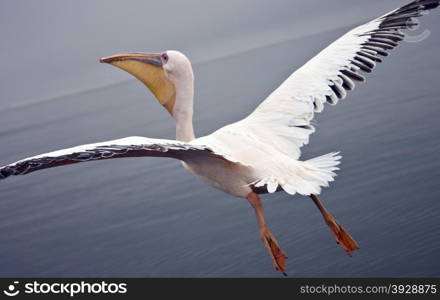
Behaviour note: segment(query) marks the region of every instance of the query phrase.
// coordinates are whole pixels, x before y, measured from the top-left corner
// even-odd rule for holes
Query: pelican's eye
[[[167,61],[168,63],[169,57],[167,53],[162,53],[161,56],[162,60],[166,63]]]

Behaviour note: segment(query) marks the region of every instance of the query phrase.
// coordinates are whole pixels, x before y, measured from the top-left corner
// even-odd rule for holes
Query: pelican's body
[[[232,157],[235,162],[221,159],[216,159],[194,158],[183,162],[184,167],[191,173],[210,185],[227,193],[235,196],[245,198],[252,190],[252,184],[258,180],[258,175],[250,162],[260,163],[268,157],[268,153],[275,153],[274,149],[264,144],[260,145],[246,141],[246,137],[241,135],[225,134],[225,140],[226,144],[219,145],[218,143],[222,140],[222,128],[210,135],[193,140],[189,144],[200,145],[207,145],[212,149],[222,149],[225,156],[227,152]]]
[[[215,160],[215,161],[203,159],[195,159],[184,162],[183,165],[190,173],[199,178],[206,183],[226,193],[239,197],[244,197],[252,191],[248,183],[251,178],[246,171],[250,170],[249,168],[242,166],[227,163],[221,160]]]
[[[316,130],[312,124],[315,113],[322,111],[326,102],[334,106],[354,88],[356,82],[362,82],[366,80],[360,72],[371,72],[379,61],[403,39],[404,35],[398,30],[409,28],[413,25],[413,18],[420,16],[426,11],[438,7],[440,0],[417,0],[352,30],[333,43],[295,72],[270,95],[247,118],[221,128],[208,136],[195,138],[192,121],[193,113],[194,79],[192,67],[188,57],[177,51],[168,51],[158,54],[129,53],[102,58],[101,62],[109,63],[130,73],[143,82],[176,121],[176,140],[153,139],[142,137],[132,137],[75,147],[31,157],[0,168],[0,179],[13,175],[26,174],[36,170],[80,162],[123,157],[138,157],[153,156],[179,159],[188,171],[212,186],[234,196],[246,198],[255,210],[263,241],[277,269],[284,273],[286,256],[265,224],[262,207],[258,194],[284,191],[290,195],[297,194],[310,196],[320,211],[338,243],[349,254],[359,248],[355,241],[325,208],[316,195],[333,180],[341,157],[336,151],[305,161],[300,160],[301,147],[309,142],[309,136]]]

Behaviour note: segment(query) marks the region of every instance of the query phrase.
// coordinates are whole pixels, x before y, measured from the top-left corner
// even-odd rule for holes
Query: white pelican
[[[159,54],[127,53],[101,58],[101,62],[109,63],[130,73],[145,84],[176,121],[176,140],[151,139],[144,137],[129,137],[100,143],[84,145],[48,153],[24,159],[0,168],[0,178],[3,179],[11,175],[23,175],[37,170],[75,163],[114,158],[155,156],[179,159],[188,171],[213,186],[229,194],[247,199],[255,211],[260,229],[260,236],[272,259],[276,269],[286,275],[285,261],[286,256],[266,226],[261,202],[258,194],[284,191],[290,195],[299,194],[311,197],[331,230],[338,244],[349,254],[358,248],[358,244],[326,209],[317,197],[323,187],[327,187],[334,178],[341,156],[335,152],[304,161],[299,160],[302,146],[308,143],[309,137],[315,130],[311,123],[315,113],[323,110],[325,102],[335,106],[355,86],[354,82],[363,82],[366,78],[359,71],[370,73],[378,62],[382,62],[381,56],[388,56],[388,50],[395,48],[405,35],[399,30],[410,28],[415,25],[414,17],[420,17],[425,11],[438,7],[440,0],[417,0],[353,29],[331,44],[290,76],[245,119],[224,127],[207,136],[195,138],[192,121],[193,109],[194,78],[191,63],[185,55],[177,51],[166,51]]]

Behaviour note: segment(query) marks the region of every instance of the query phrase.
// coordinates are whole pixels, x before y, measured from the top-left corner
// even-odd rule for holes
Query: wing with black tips
[[[382,62],[384,57],[404,39],[405,35],[401,30],[409,29],[417,24],[415,18],[421,16],[428,10],[438,7],[440,0],[418,0],[410,3],[387,14],[355,28],[344,35],[327,47],[295,72],[258,106],[254,112],[242,121],[235,123],[236,129],[246,128],[248,134],[252,133],[258,139],[270,141],[273,146],[284,153],[297,158],[300,156],[300,148],[309,141],[309,137],[315,130],[311,123],[315,112],[322,112],[325,102],[334,105],[346,97],[348,92],[354,89],[356,83],[366,81],[365,73],[371,73],[377,64]],[[229,131],[234,129],[228,126]]]
[[[224,160],[228,160],[223,156],[216,153],[207,146],[201,145],[194,145],[178,141],[159,139],[153,139],[142,137],[128,137],[126,138],[98,143],[79,146],[43,154],[18,161],[0,168],[0,179],[4,179],[9,176],[14,175],[22,175],[39,170],[49,168],[77,163],[116,158],[135,157],[167,157],[182,160],[195,157],[202,157],[219,158]]]

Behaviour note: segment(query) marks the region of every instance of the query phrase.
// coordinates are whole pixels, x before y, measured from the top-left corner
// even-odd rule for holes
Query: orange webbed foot
[[[336,241],[347,253],[350,257],[352,255],[352,251],[359,249],[359,247],[357,243],[345,229],[332,217],[331,217],[327,219],[326,218],[326,222],[330,228],[333,234]]]
[[[287,276],[285,264],[287,258],[286,254],[282,251],[278,244],[278,243],[275,238],[267,228],[263,228],[260,233],[261,238],[271,257],[275,267],[277,271],[280,271],[285,276]]]

